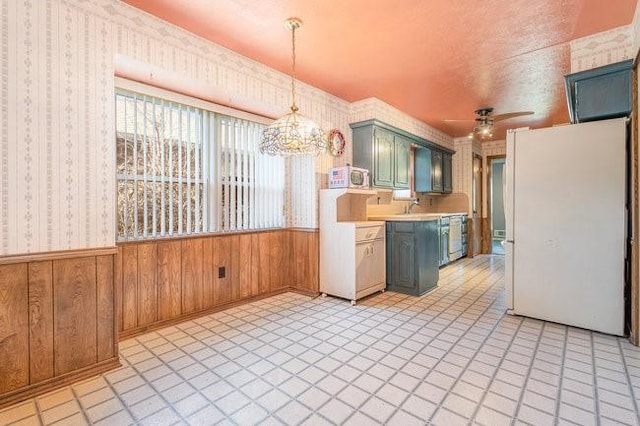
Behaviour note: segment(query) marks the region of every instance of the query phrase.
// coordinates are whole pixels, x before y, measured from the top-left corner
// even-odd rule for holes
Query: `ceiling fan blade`
[[[534,114],[534,112],[532,111],[518,111],[520,112],[515,112],[500,114],[498,114],[490,116],[491,118],[494,122],[513,118],[528,115]]]
[[[448,122],[471,122],[476,120],[474,119],[445,119],[441,121]]]

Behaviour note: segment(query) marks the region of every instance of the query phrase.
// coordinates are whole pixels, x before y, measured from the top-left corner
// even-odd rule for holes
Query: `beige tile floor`
[[[353,307],[346,301],[333,298],[311,298],[289,293],[200,318],[121,342],[122,368],[0,411],[0,424],[116,425],[135,424],[161,425],[182,424],[290,424],[489,425],[518,424],[541,425],[639,424],[638,397],[640,393],[640,350],[623,339],[532,319],[504,315],[503,284],[504,256],[487,256],[461,260],[441,270],[440,288],[424,297],[416,298],[389,292],[368,298]]]

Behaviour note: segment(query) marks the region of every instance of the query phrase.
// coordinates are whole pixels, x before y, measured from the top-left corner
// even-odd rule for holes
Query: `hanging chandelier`
[[[326,150],[327,144],[322,130],[311,120],[299,113],[295,100],[296,93],[295,88],[295,66],[296,62],[295,39],[295,31],[302,26],[302,21],[297,18],[290,18],[285,21],[285,27],[292,31],[292,68],[291,81],[292,99],[291,112],[276,120],[264,129],[260,147],[261,153],[284,156],[297,155],[316,155]]]

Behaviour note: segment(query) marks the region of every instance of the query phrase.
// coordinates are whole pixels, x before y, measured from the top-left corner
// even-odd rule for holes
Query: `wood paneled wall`
[[[119,245],[115,263],[115,283],[119,295],[117,305],[120,310],[119,321],[120,338],[128,337],[148,329],[185,319],[209,310],[220,309],[231,304],[254,299],[289,290],[295,290],[311,294],[318,293],[318,230],[287,229],[261,232],[124,243]],[[219,268],[225,268],[225,277],[219,278]]]
[[[71,380],[100,372],[118,365],[117,332],[115,325],[113,269],[115,249],[99,249],[0,258],[0,407],[64,384]]]
[[[491,227],[490,218],[486,217],[483,217],[480,224],[481,228],[479,233],[479,237],[481,242],[481,254],[489,254],[492,252],[492,248]]]

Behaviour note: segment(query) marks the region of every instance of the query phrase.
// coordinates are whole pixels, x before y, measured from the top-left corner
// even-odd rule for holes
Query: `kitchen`
[[[466,351],[458,345],[434,361],[419,354],[404,369],[393,356],[415,352],[415,345],[434,339],[431,355],[457,333],[474,311],[480,316],[466,342],[488,325],[490,345],[467,355],[489,360],[490,351],[500,347],[500,337],[511,335],[515,352],[537,329],[543,346],[564,336],[568,355],[585,336],[580,330],[499,315],[503,259],[479,256],[486,242],[486,180],[473,180],[474,158],[506,154],[505,138],[483,141],[465,137],[474,124],[473,109],[485,106],[482,98],[470,99],[474,107],[447,107],[447,102],[462,102],[470,86],[443,98],[436,107],[450,111],[443,119],[472,119],[448,133],[411,116],[396,104],[362,96],[346,100],[306,84],[310,62],[326,63],[329,68],[340,68],[341,63],[322,61],[305,43],[305,34],[313,34],[312,13],[300,14],[305,23],[299,34],[300,80],[297,84],[300,109],[328,129],[338,128],[346,139],[344,156],[292,157],[282,166],[287,177],[285,215],[282,228],[177,239],[119,241],[117,231],[117,191],[114,99],[132,88],[114,82],[113,75],[188,95],[206,91],[221,104],[274,119],[282,114],[290,100],[288,33],[279,18],[268,44],[287,63],[276,70],[233,52],[239,48],[221,46],[186,31],[118,1],[94,0],[87,2],[4,2],[1,32],[6,42],[3,73],[4,136],[3,141],[3,212],[2,291],[2,336],[2,393],[16,406],[0,413],[15,421],[33,418],[42,423],[79,417],[79,423],[105,419],[109,403],[123,423],[139,422],[165,409],[166,419],[187,422],[198,414],[219,412],[241,424],[243,412],[263,412],[280,422],[363,420],[432,418],[411,408],[412,404],[433,407],[433,423],[456,411],[487,425],[513,404],[511,417],[546,412],[533,401],[546,393],[527,388],[520,400],[500,400],[498,389],[489,385],[509,383],[505,370],[482,376],[458,372],[451,362]],[[327,170],[354,161],[354,142],[349,124],[375,119],[452,151],[452,195],[422,196],[412,212],[468,212],[470,257],[439,268],[439,289],[422,298],[385,292],[350,307],[347,300],[307,298],[319,290],[318,192],[327,186]],[[297,356],[278,351],[278,356],[253,349],[274,368],[267,385],[258,381],[248,394],[243,391],[218,394],[185,371],[175,375],[190,378],[182,395],[195,411],[182,411],[180,401],[158,392],[165,377],[133,374],[152,352],[180,350],[167,337],[188,345],[193,333],[207,334],[206,327],[214,328],[216,337],[235,330],[247,334],[241,323],[263,328],[261,321],[247,319],[257,311],[296,336],[289,320],[278,317],[279,310],[302,322],[296,306],[309,309],[309,318],[324,326],[313,335],[349,327],[342,317],[351,316],[362,327],[375,320],[378,326],[356,342],[341,342],[353,350],[380,332],[386,332],[414,308],[437,319],[416,331],[423,339],[400,339],[413,325],[405,322],[388,336],[395,348],[380,340],[362,357],[341,352],[318,359],[329,344],[340,346],[340,336],[321,338],[323,346],[306,352],[307,360],[345,385],[334,391],[313,379],[314,365],[296,372]],[[608,22],[596,31],[577,30],[562,43],[566,73],[635,57],[634,1],[618,23]],[[173,358],[194,370],[226,360],[230,369],[252,367],[257,375],[266,364],[259,360],[233,364],[233,352],[218,358]],[[553,418],[574,419],[578,408],[561,397],[571,393],[555,383],[559,398],[548,411]],[[396,351],[371,371],[354,374],[357,363],[330,367],[347,356],[369,365],[379,348]],[[617,403],[597,400],[600,411],[608,420],[628,411],[632,398],[616,391]],[[381,214],[401,214],[408,201],[394,202],[388,192],[367,202]],[[112,392],[129,381],[143,400],[121,399]],[[535,104],[496,104],[496,113],[528,109],[543,113]],[[23,402],[25,389],[36,393],[75,381],[71,387]],[[218,386],[219,390],[243,381],[228,369]],[[586,334],[597,359],[606,336]],[[632,368],[634,351],[622,342],[620,352]],[[238,197],[229,178],[221,184],[225,196]],[[607,395],[606,378],[597,373],[598,395]],[[509,358],[491,361],[507,367],[517,353],[509,353]],[[222,224],[237,225],[246,217],[238,214]],[[475,17],[488,35],[496,28]],[[461,50],[461,54],[480,60],[483,56]],[[567,122],[565,104],[556,114]],[[211,311],[195,323],[180,323]],[[269,398],[281,397],[287,410]],[[562,78],[556,76],[555,84],[564,92]],[[340,34],[348,25],[342,24],[331,33]],[[263,329],[265,339],[273,337],[273,330]],[[548,127],[554,120],[537,123],[536,127]],[[563,16],[552,4],[548,13]],[[496,136],[507,123],[495,124]],[[381,389],[364,398],[363,390]],[[478,396],[478,408],[466,409]],[[535,74],[533,81],[544,81],[547,76]],[[518,16],[517,11],[505,10],[505,16]],[[210,15],[207,6],[195,14]],[[619,381],[631,389],[631,378]],[[217,338],[208,334],[205,347]],[[528,378],[540,374],[535,365]],[[349,86],[337,78],[335,86]],[[184,185],[200,185],[196,178]],[[259,383],[267,389],[257,395]],[[389,316],[399,308],[406,313]],[[563,384],[575,379],[566,374]],[[123,368],[107,373],[122,362]],[[300,355],[297,345],[289,350]]]

